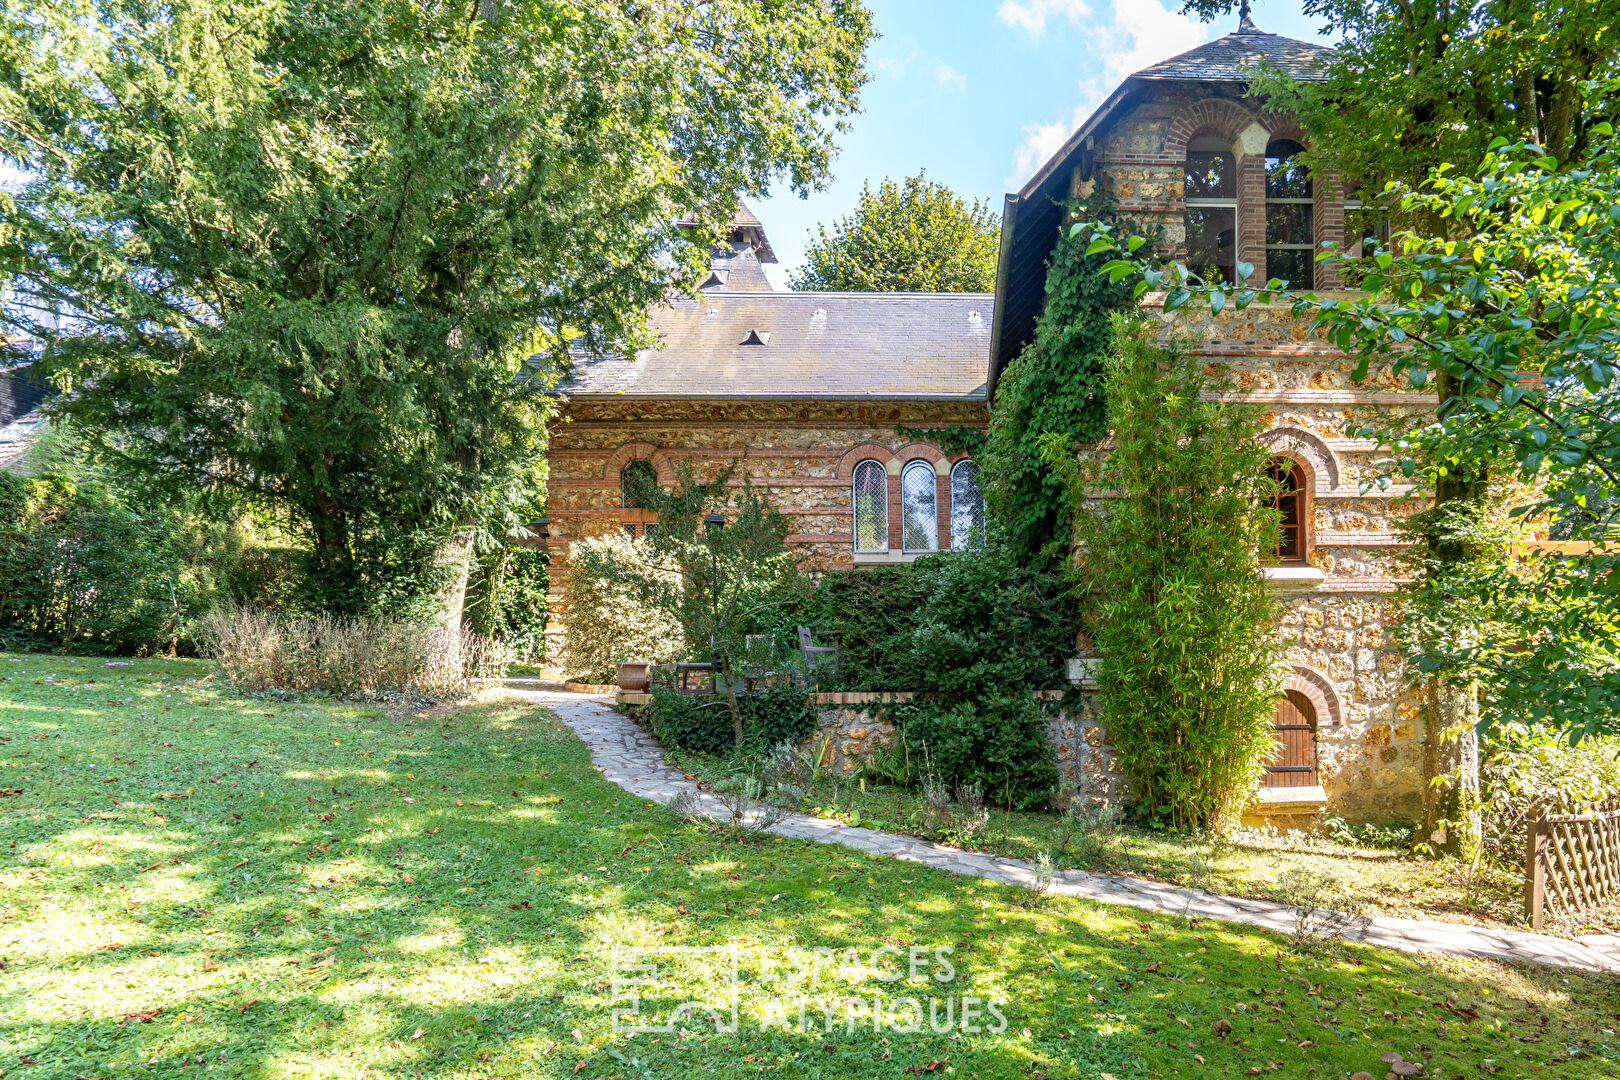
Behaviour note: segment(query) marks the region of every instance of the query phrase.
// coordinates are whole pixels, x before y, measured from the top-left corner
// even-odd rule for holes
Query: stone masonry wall
[[[619,531],[627,522],[621,505],[620,470],[634,458],[651,461],[662,485],[673,484],[677,463],[687,463],[699,478],[713,478],[729,466],[751,478],[790,521],[788,543],[813,573],[853,566],[853,514],[850,472],[857,461],[870,457],[885,461],[891,471],[890,546],[899,554],[898,473],[904,462],[923,458],[946,470],[958,457],[946,457],[937,446],[901,438],[896,428],[985,427],[989,412],[982,401],[900,401],[665,399],[569,399],[549,432],[548,535],[545,539],[551,567],[547,656],[560,656],[569,544],[578,539]],[[940,546],[949,547],[949,477],[940,475]]]

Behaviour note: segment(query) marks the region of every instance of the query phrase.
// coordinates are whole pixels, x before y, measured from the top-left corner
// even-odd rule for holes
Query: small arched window
[[[646,459],[635,459],[624,465],[620,472],[621,502],[620,518],[622,531],[631,538],[650,536],[657,531],[657,514],[653,508],[658,488],[657,472],[652,462]]]
[[[1184,171],[1186,254],[1188,268],[1211,282],[1235,282],[1237,251],[1237,170],[1235,153],[1221,141],[1209,138],[1199,138],[1189,142]]]
[[[875,460],[866,460],[857,464],[853,473],[854,548],[858,552],[882,552],[888,550],[888,474],[883,464]]]
[[[1294,563],[1306,561],[1306,497],[1301,468],[1297,462],[1289,458],[1276,458],[1271,462],[1270,475],[1277,485],[1273,498],[1273,506],[1281,513],[1280,530],[1275,557],[1279,562]]]
[[[980,469],[973,460],[963,459],[951,468],[951,543],[953,548],[959,550],[975,548],[983,545],[985,526],[984,498],[980,485]]]
[[[1312,289],[1314,280],[1313,184],[1308,172],[1297,160],[1304,148],[1292,139],[1272,140],[1267,146],[1265,162],[1266,186],[1266,252],[1268,277],[1286,280],[1290,289]]]
[[[925,461],[913,461],[906,466],[901,475],[901,499],[903,530],[902,547],[905,552],[932,552],[938,550],[937,474],[932,463]]]

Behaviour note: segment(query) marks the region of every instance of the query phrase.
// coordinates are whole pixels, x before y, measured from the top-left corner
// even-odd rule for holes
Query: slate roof
[[[665,347],[643,350],[635,359],[579,353],[556,391],[571,396],[627,395],[662,398],[764,398],[794,396],[846,399],[939,399],[984,400],[993,302],[992,294],[782,292],[742,292],[710,290],[699,299],[679,299],[649,311],[649,323]],[[752,333],[766,344],[744,344]]]
[[[1322,79],[1321,63],[1331,50],[1323,46],[1253,29],[1242,29],[1137,72],[1131,78],[1162,80],[1248,81],[1249,69],[1257,61],[1266,61],[1293,78],[1303,81],[1316,81]]]

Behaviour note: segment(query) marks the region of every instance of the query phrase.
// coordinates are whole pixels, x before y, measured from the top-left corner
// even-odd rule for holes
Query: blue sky
[[[751,201],[781,262],[767,270],[777,287],[785,287],[789,270],[801,262],[810,229],[849,213],[864,181],[913,175],[921,169],[965,197],[983,199],[999,214],[1004,192],[1018,189],[1126,75],[1236,29],[1235,14],[1208,25],[1178,13],[1181,0],[866,0],[881,36],[868,53],[870,81],[863,90],[863,109],[843,138],[828,188],[802,200],[784,186],[767,199]],[[1300,0],[1255,0],[1254,21],[1261,30],[1331,44],[1300,11]]]

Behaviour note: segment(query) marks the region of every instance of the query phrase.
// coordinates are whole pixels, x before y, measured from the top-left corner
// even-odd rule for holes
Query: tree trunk
[[[1478,690],[1473,682],[1463,684],[1432,678],[1427,685],[1428,721],[1424,749],[1425,774],[1428,779],[1424,792],[1424,830],[1430,844],[1437,850],[1471,862],[1477,856],[1482,843],[1479,786],[1479,750],[1476,728],[1479,718]]]
[[[435,562],[449,574],[441,590],[439,622],[451,639],[459,643],[462,632],[474,537],[474,527],[469,523],[456,531],[438,551]]]
[[[327,610],[335,610],[343,614],[352,614],[352,595],[348,591],[354,577],[349,571],[349,557],[346,514],[340,503],[327,492],[316,494],[311,520],[314,562],[320,590],[321,606]]]
[[[719,676],[724,680],[734,731],[734,748],[739,755],[744,749],[745,730],[735,686],[735,681],[732,677],[732,669],[729,652],[720,654],[720,669]]]
[[[1479,756],[1476,726],[1480,715],[1477,686],[1474,682],[1458,683],[1435,677],[1428,680],[1424,770],[1424,829],[1435,849],[1472,860],[1483,843],[1479,813]],[[1487,495],[1488,474],[1482,467],[1463,476],[1452,470],[1436,481],[1435,511],[1454,503],[1481,503]],[[1441,563],[1463,563],[1476,554],[1454,536],[1431,533],[1429,540],[1432,556]],[[1456,380],[1442,369],[1434,380],[1442,415],[1447,409],[1447,403],[1461,391]]]

